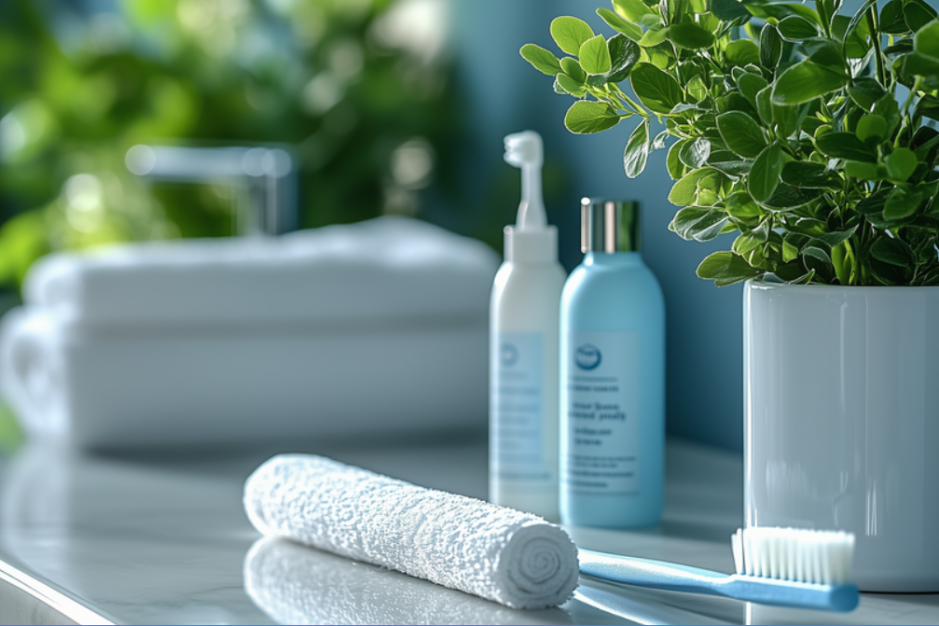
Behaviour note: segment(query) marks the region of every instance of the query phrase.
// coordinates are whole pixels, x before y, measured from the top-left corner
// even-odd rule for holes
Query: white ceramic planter
[[[747,526],[782,526],[847,530],[856,534],[854,579],[862,590],[894,592],[939,591],[939,287],[848,287],[784,285],[757,281],[748,283],[744,291],[745,509]]]

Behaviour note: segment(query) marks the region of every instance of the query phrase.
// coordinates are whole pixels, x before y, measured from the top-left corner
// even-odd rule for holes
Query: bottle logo
[[[506,367],[510,367],[516,364],[519,358],[519,353],[517,348],[511,343],[504,343],[501,345],[499,358],[502,366]]]
[[[578,368],[587,371],[596,369],[600,364],[602,359],[600,350],[591,344],[583,344],[576,349],[575,356],[575,362]]]

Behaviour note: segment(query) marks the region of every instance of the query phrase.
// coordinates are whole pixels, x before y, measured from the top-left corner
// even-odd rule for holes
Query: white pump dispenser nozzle
[[[505,136],[505,162],[522,169],[522,196],[517,215],[516,227],[507,226],[505,230],[505,256],[507,261],[532,262],[557,262],[557,233],[554,227],[547,224],[545,209],[542,194],[541,170],[543,162],[543,146],[541,136],[536,132],[530,130]]]
[[[525,131],[520,133],[512,134],[505,137],[505,162],[522,169],[522,196],[518,211],[516,225],[519,230],[526,230],[544,228],[546,224],[546,218],[542,195],[541,169],[543,162],[543,147],[542,140],[539,134],[533,131]]]

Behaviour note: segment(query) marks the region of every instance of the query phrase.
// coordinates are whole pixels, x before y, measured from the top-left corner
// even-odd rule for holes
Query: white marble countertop
[[[305,573],[301,579],[255,581],[262,589],[245,587],[249,550],[260,537],[248,523],[241,506],[241,485],[251,470],[276,451],[315,452],[430,487],[486,497],[486,447],[481,437],[449,442],[294,445],[288,448],[208,454],[89,456],[50,446],[28,445],[0,459],[0,623],[477,623],[933,623],[939,623],[939,594],[863,594],[859,610],[845,615],[766,607],[717,598],[626,588],[583,578],[576,597],[556,610],[519,611],[407,576],[305,548],[286,547]],[[568,528],[580,547],[666,560],[730,572],[732,565],[728,536],[742,521],[741,459],[736,455],[673,440],[668,447],[666,514],[659,527],[631,532]]]

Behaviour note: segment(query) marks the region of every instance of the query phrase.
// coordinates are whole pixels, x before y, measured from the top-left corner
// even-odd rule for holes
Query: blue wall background
[[[569,270],[579,263],[579,199],[585,195],[638,199],[643,205],[643,256],[662,284],[667,306],[667,425],[669,434],[742,451],[742,287],[738,285],[719,289],[695,276],[696,265],[710,252],[730,246],[732,234],[706,244],[683,241],[666,228],[677,209],[666,200],[672,184],[665,167],[665,151],[655,152],[640,179],[626,179],[622,165],[622,151],[635,122],[629,120],[601,135],[581,136],[570,134],[563,126],[563,115],[574,99],[553,93],[553,79],[534,70],[517,52],[524,43],[535,43],[560,54],[549,35],[550,21],[558,15],[573,15],[587,20],[597,33],[613,34],[593,11],[606,3],[558,0],[453,0],[451,7],[451,40],[473,132],[466,150],[467,174],[477,180],[492,180],[513,169],[502,161],[504,135],[526,129],[538,130],[545,140],[546,160],[563,164],[569,175],[567,192],[549,206],[550,219],[559,226],[562,263]],[[466,185],[471,202],[486,202],[481,185]],[[515,205],[510,205],[505,215],[514,215]]]

